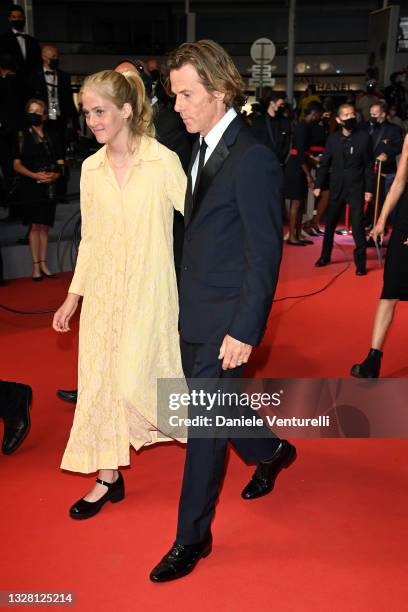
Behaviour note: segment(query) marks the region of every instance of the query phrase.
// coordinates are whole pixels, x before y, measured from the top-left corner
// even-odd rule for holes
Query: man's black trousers
[[[224,473],[227,445],[230,441],[243,460],[248,463],[254,463],[271,458],[281,441],[266,426],[261,438],[230,438],[224,437],[198,438],[192,437],[188,439],[181,495],[180,499],[176,542],[180,544],[195,544],[203,541],[208,535]],[[220,344],[203,344],[189,343],[181,339],[181,352],[184,374],[187,379],[220,379],[220,389],[224,388],[221,382],[242,377],[243,367],[222,371],[222,362],[218,358]],[[190,382],[190,388],[200,389],[199,380]]]

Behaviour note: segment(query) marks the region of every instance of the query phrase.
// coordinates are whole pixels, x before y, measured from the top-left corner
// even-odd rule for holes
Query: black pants
[[[179,507],[178,524],[176,542],[182,544],[195,544],[204,540],[210,531],[210,525],[214,515],[215,507],[224,473],[226,452],[228,441],[232,443],[234,447],[243,460],[248,463],[254,463],[271,458],[281,441],[265,426],[265,437],[255,439],[218,437],[214,438],[188,438],[183,481]],[[243,367],[232,370],[223,371],[218,357],[220,344],[196,344],[188,343],[181,339],[181,353],[184,373],[187,378],[227,379],[241,378]],[[193,387],[199,389],[199,383]]]
[[[350,215],[353,238],[355,243],[354,260],[357,268],[364,268],[366,264],[366,239],[364,227],[363,216],[364,206],[363,195],[345,194],[336,199],[330,198],[326,214],[326,224],[321,256],[325,258],[330,259],[333,247],[333,243],[335,230],[339,222],[343,208],[347,202],[350,206]]]

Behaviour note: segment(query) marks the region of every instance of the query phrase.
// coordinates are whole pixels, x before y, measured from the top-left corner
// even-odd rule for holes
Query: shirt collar
[[[231,107],[226,113],[212,129],[208,133],[204,138],[205,141],[209,150],[212,151],[214,150],[221,139],[223,134],[227,128],[237,115],[237,112]],[[200,137],[200,144],[202,141],[202,137]]]
[[[24,37],[25,33],[26,32],[15,30],[17,29],[12,28],[12,32],[16,35],[18,34],[19,35],[23,35]]]
[[[142,136],[139,151],[133,155],[133,165],[137,165],[142,161],[153,161],[161,159],[158,142],[154,138],[146,136]],[[96,169],[101,166],[105,166],[108,162],[107,155],[107,146],[103,145],[97,152],[87,159],[87,167],[90,169]]]

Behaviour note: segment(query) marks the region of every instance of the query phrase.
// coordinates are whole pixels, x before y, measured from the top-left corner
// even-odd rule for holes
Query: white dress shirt
[[[221,139],[224,132],[237,115],[236,111],[231,107],[220,120],[208,133],[204,138],[207,146],[204,162],[204,166]],[[197,177],[199,153],[198,152],[191,170],[192,187],[192,191],[194,191],[195,182]],[[200,146],[203,138],[200,134]]]
[[[24,59],[26,59],[26,42],[24,37],[25,36],[21,35],[25,33],[18,31],[13,28],[12,29],[13,33],[15,34],[22,53]]]

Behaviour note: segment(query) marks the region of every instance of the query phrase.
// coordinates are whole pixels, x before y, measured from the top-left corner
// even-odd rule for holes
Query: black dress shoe
[[[303,247],[307,245],[302,241],[293,241],[288,239],[287,242],[286,240],[287,245],[296,246],[298,246]]]
[[[313,245],[314,243],[313,241],[306,239],[303,238],[299,240],[305,245]]]
[[[382,355],[383,355],[382,351],[375,349],[371,348],[366,359],[362,363],[353,365],[351,369],[351,375],[358,378],[378,378],[380,373]]]
[[[10,398],[10,404],[7,416],[3,416],[4,420],[4,434],[2,446],[2,452],[7,455],[11,454],[20,446],[27,436],[30,430],[30,414],[29,410],[32,399],[32,388],[26,385],[15,383],[8,383],[13,386],[13,391]]]
[[[78,392],[75,388],[75,390],[58,390],[57,392],[57,396],[61,399],[68,402],[75,404],[77,403],[77,396]]]
[[[124,482],[122,474],[119,471],[119,476],[115,482],[109,483],[98,478],[95,480],[100,484],[102,484],[108,487],[107,491],[97,502],[88,502],[82,498],[75,503],[70,509],[69,511],[71,518],[78,520],[86,519],[92,517],[98,513],[106,502],[116,503],[124,499],[125,493]]]
[[[358,276],[362,276],[367,275],[367,271],[366,268],[361,268],[363,267],[356,269],[355,274]]]
[[[266,495],[273,489],[276,479],[281,470],[290,466],[296,458],[296,448],[287,441],[282,440],[273,457],[267,461],[263,461],[259,463],[251,480],[243,490],[241,495],[243,499],[250,500]]]
[[[323,267],[329,264],[330,263],[330,259],[322,256],[315,262],[315,266],[318,267]]]
[[[200,559],[206,557],[211,553],[212,547],[212,536],[210,535],[207,539],[200,543],[195,545],[186,545],[174,543],[172,547],[150,574],[150,580],[154,582],[166,582],[180,578],[192,572]]]

